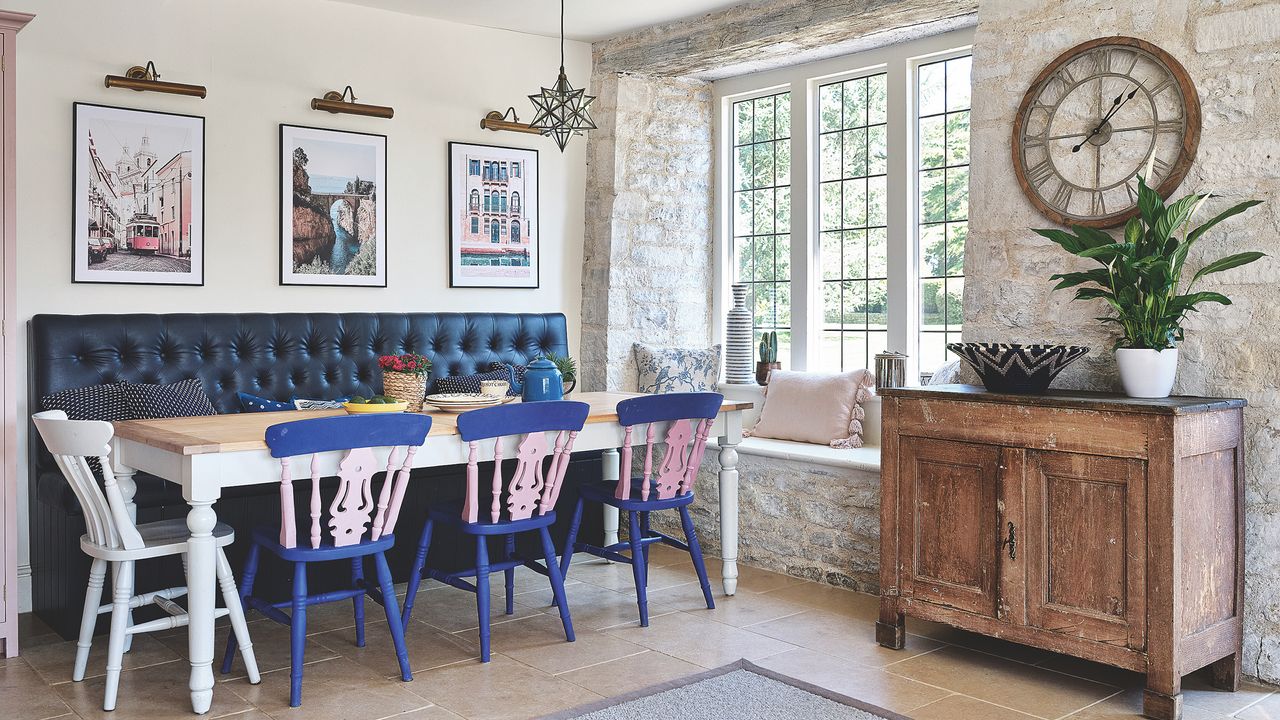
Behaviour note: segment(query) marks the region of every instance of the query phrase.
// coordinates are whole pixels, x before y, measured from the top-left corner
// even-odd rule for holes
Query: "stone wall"
[[[1052,293],[1048,275],[1075,267],[1069,255],[1026,229],[1051,226],[1024,197],[1015,180],[1010,157],[1011,122],[1020,99],[1034,76],[1061,51],[1088,39],[1119,33],[1154,41],[1185,65],[1198,89],[1204,115],[1200,152],[1180,191],[1209,190],[1222,195],[1204,215],[1245,198],[1264,198],[1268,203],[1219,226],[1194,249],[1188,267],[1198,267],[1205,258],[1248,249],[1263,250],[1274,257],[1212,277],[1198,289],[1215,289],[1236,300],[1231,307],[1209,306],[1189,320],[1175,393],[1247,397],[1247,436],[1245,672],[1269,681],[1280,681],[1280,480],[1273,469],[1280,460],[1280,304],[1276,302],[1280,247],[1280,6],[1265,1],[1167,0],[1157,3],[1119,3],[1112,0],[1000,0],[981,3],[974,51],[970,236],[966,250],[965,339],[970,341],[1065,342],[1090,345],[1091,354],[1062,375],[1060,387],[1118,389],[1111,347],[1115,337],[1093,318],[1106,314],[1103,305],[1071,302],[1069,292]]]
[[[599,129],[589,133],[584,259],[581,370],[584,390],[636,389],[636,374],[631,345],[638,341],[672,345],[708,345],[710,341],[713,266],[712,217],[712,103],[709,83],[698,80],[595,73],[590,92],[599,96],[593,108]]]
[[[832,467],[739,453],[739,561],[743,564],[871,593],[879,592],[879,472]],[[690,510],[705,556],[719,557],[719,516],[718,467],[714,450],[707,451],[695,488],[697,499]],[[670,512],[651,515],[652,527],[679,539],[684,537],[677,514]]]

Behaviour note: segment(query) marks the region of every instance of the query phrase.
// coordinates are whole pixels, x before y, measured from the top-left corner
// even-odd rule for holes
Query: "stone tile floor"
[[[400,683],[385,622],[377,619],[380,608],[370,603],[366,648],[355,648],[349,604],[328,605],[310,612],[302,709],[288,709],[288,630],[251,613],[251,629],[264,682],[250,686],[240,663],[219,680],[210,717],[256,720],[267,718],[348,719],[531,718],[743,659],[921,720],[1119,719],[1139,717],[1141,678],[1135,674],[913,620],[905,651],[883,650],[872,641],[877,598],[750,568],[741,568],[738,596],[718,599],[715,611],[706,610],[686,554],[653,548],[649,628],[638,627],[629,567],[585,559],[571,568],[568,591],[578,642],[567,644],[542,578],[528,571],[518,574],[515,615],[494,617],[491,664],[479,664],[474,599],[467,593],[432,583],[419,596],[407,640],[415,681]],[[97,638],[85,682],[69,682],[75,648],[26,615],[22,657],[0,660],[0,716],[3,720],[192,718],[188,703],[185,629],[137,638],[125,662],[117,711],[101,712],[105,637]],[[1280,696],[1267,687],[1247,684],[1237,693],[1218,692],[1194,675],[1185,679],[1185,720],[1280,718]]]

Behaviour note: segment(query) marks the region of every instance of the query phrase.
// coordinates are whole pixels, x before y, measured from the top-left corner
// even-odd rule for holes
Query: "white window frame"
[[[918,40],[896,44],[843,57],[725,79],[713,82],[713,136],[715,165],[713,335],[724,342],[724,316],[730,302],[730,285],[733,271],[732,204],[733,158],[732,159],[733,103],[788,91],[791,99],[791,335],[791,369],[804,370],[816,365],[820,339],[821,295],[820,243],[817,225],[819,215],[819,86],[883,72],[887,75],[886,101],[891,117],[886,129],[888,152],[886,212],[888,216],[887,246],[888,348],[908,353],[908,377],[919,377],[918,156],[916,81],[918,66],[972,53],[974,30],[962,29]],[[894,113],[904,113],[905,123],[893,121]]]

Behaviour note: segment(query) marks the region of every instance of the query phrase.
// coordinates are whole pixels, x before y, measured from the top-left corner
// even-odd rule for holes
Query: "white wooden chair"
[[[57,410],[35,413],[32,420],[73,490],[83,510],[87,531],[81,538],[81,549],[92,558],[72,680],[83,681],[97,616],[110,610],[111,614],[103,710],[114,710],[123,657],[132,634],[159,631],[188,625],[186,610],[172,600],[188,593],[185,586],[134,595],[134,565],[135,561],[181,554],[185,569],[188,534],[185,519],[167,520],[138,525],[131,518],[107,457],[114,427],[108,422],[68,420],[65,412]],[[217,576],[226,607],[215,612],[217,617],[229,615],[251,683],[258,683],[260,678],[233,574],[222,548],[234,541],[234,529],[219,522],[212,531],[217,543]],[[170,616],[138,624],[131,623],[132,610],[153,603]],[[113,569],[113,602],[99,606],[108,563]],[[98,457],[102,466],[103,482],[101,488],[85,458]]]

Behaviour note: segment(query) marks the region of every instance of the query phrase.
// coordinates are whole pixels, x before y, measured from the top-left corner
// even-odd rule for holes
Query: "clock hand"
[[[1134,98],[1139,86],[1135,86],[1127,95],[1122,91],[1113,101],[1112,106],[1096,127],[1078,144],[1072,147],[1072,153],[1079,152],[1087,142],[1099,133],[1105,125],[1128,100]]]

